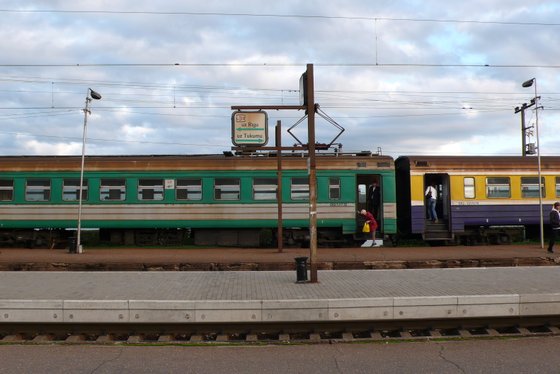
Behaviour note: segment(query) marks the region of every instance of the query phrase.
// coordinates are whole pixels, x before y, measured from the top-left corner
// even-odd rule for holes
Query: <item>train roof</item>
[[[95,155],[85,156],[85,170],[90,171],[102,171],[117,170],[121,171],[196,170],[269,170],[278,168],[276,154],[258,155],[235,155],[228,151],[223,154],[174,155]],[[81,170],[81,156],[57,156],[51,155],[43,156],[0,156],[0,171],[70,171]],[[369,151],[360,153],[317,154],[316,161],[317,169],[355,169],[359,168],[364,170],[375,169],[394,169],[394,161],[392,157],[373,154]],[[282,153],[282,164],[285,169],[307,169],[307,154],[298,153]]]
[[[412,155],[408,156],[400,156],[394,161],[397,169],[401,168],[419,171],[441,172],[463,170],[473,170],[496,171],[505,170],[536,171],[538,166],[538,158],[535,156],[433,156]],[[560,171],[560,157],[556,156],[541,156],[541,170]]]

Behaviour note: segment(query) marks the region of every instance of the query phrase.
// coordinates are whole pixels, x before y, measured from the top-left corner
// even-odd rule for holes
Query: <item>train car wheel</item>
[[[498,235],[498,244],[511,244],[511,238],[509,234],[505,233],[502,233]]]

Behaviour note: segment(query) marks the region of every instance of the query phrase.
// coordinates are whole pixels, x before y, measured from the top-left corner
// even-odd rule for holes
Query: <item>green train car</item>
[[[254,246],[275,246],[278,221],[278,190],[281,194],[283,238],[285,244],[295,246],[306,245],[309,239],[309,197],[308,158],[301,154],[283,155],[280,185],[278,181],[278,161],[274,153],[253,155],[195,155],[87,156],[85,161],[82,200],[81,225],[83,229],[95,229],[101,239],[116,244],[180,244],[186,235],[199,245]],[[52,246],[75,233],[78,218],[81,160],[80,156],[1,156],[0,161],[0,245]],[[319,246],[350,245],[363,238],[359,210],[373,208],[369,188],[376,182],[381,188],[381,204],[378,214],[380,237],[393,239],[396,232],[395,168],[393,158],[368,153],[348,154],[337,153],[317,155],[317,230]]]

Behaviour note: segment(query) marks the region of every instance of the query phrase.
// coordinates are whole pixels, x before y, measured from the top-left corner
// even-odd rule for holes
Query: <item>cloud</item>
[[[69,143],[53,142],[41,141],[34,139],[24,139],[19,139],[19,147],[24,150],[26,155],[62,155],[82,153],[81,152],[82,143]]]
[[[540,117],[542,154],[558,154],[555,127],[560,118],[558,113],[560,42],[557,37],[559,4],[546,0],[534,4],[513,0],[505,8],[502,1],[493,0],[452,3],[434,0],[398,2],[338,1],[288,1],[270,4],[264,12],[258,1],[241,0],[231,4],[212,0],[203,2],[163,0],[157,3],[138,1],[100,1],[96,2],[34,1],[5,5],[0,13],[0,129],[3,154],[80,154],[85,97],[90,87],[103,94],[103,100],[92,102],[88,131],[88,152],[94,154],[220,153],[231,148],[231,105],[295,105],[299,103],[299,79],[309,62],[314,64],[316,101],[324,112],[346,130],[337,140],[346,151],[381,149],[391,155],[418,153],[481,154],[520,154],[520,119],[513,109],[534,96],[533,88],[524,90],[520,83],[535,76],[545,113]],[[281,120],[285,131],[304,115],[303,111],[269,111],[270,130]],[[339,134],[336,128],[319,118],[317,126],[317,141],[328,143]],[[305,123],[297,129],[298,139],[307,140]],[[295,142],[288,133],[283,133],[283,142]],[[55,12],[19,12],[23,8]],[[270,131],[270,143],[274,144],[274,133]]]

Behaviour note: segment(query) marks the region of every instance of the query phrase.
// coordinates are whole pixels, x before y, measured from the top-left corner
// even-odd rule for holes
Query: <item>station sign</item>
[[[263,146],[267,144],[268,140],[268,117],[266,112],[262,111],[237,111],[232,114],[232,143],[237,146],[243,146],[252,145]]]

